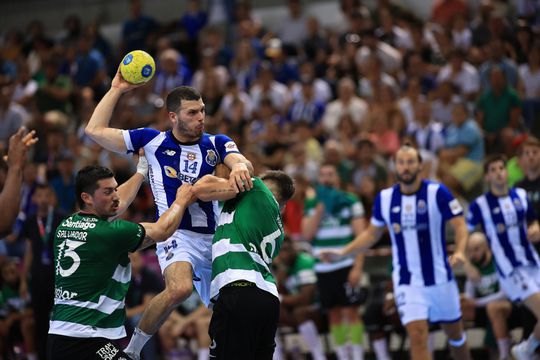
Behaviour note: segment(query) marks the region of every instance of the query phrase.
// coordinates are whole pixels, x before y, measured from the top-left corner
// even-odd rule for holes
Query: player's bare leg
[[[447,335],[450,347],[452,357],[456,360],[469,360],[471,359],[462,322],[461,320],[453,323],[441,324],[441,327]]]
[[[418,320],[410,322],[406,325],[406,329],[410,340],[410,354],[412,360],[432,360],[431,354],[428,347],[428,324],[426,320]]]
[[[158,329],[165,320],[169,317],[170,313],[192,293],[193,286],[192,281],[193,276],[191,264],[187,262],[174,262],[165,269],[164,274],[166,288],[152,299],[142,316],[138,326],[135,330],[128,346],[125,350],[126,354],[130,355],[133,359],[138,359],[140,352],[145,344]]]

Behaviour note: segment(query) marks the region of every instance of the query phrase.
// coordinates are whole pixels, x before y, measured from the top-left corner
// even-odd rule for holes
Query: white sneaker
[[[130,359],[135,360],[140,360],[140,354],[133,353],[131,352],[126,352],[124,349],[124,353],[130,357]]]
[[[528,350],[528,345],[527,341],[522,341],[522,342],[518,344],[513,346],[511,350],[511,353],[515,360],[536,360],[540,358],[536,353],[530,354]]]

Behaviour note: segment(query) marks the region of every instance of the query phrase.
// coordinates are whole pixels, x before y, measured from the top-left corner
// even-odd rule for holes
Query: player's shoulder
[[[520,187],[515,187],[510,189],[510,191],[512,191],[521,198],[527,198],[527,191],[524,189]]]

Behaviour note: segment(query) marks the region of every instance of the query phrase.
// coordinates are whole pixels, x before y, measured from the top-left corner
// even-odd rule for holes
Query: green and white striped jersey
[[[316,261],[311,255],[304,253],[299,253],[296,258],[294,263],[288,271],[288,275],[286,280],[284,284],[289,294],[295,295],[299,293],[302,286],[316,284],[317,282],[317,277],[314,268]]]
[[[344,247],[353,240],[355,236],[352,225],[352,221],[356,218],[364,216],[364,209],[362,204],[357,197],[352,194],[328,187],[320,186],[317,189],[317,195],[316,199],[306,200],[304,212],[306,216],[312,216],[318,203],[321,202],[325,205],[325,211],[323,215],[317,232],[312,243],[313,255],[317,258],[321,250],[330,249],[340,249]],[[350,266],[354,263],[354,257],[350,256],[332,263],[326,263],[318,262],[315,266],[315,272],[328,272],[333,271]]]
[[[128,251],[134,251],[145,237],[145,230],[141,225],[123,220],[108,221],[91,214],[76,213],[64,220],[56,230],[54,243],[55,283],[55,300],[48,333],[81,338],[102,337],[110,339],[118,339],[126,336],[124,325],[125,317],[125,298],[131,279],[131,267],[128,255]]]
[[[259,178],[253,178],[253,188],[224,203],[212,244],[212,275],[210,297],[215,298],[222,287],[235,281],[243,280],[255,283],[257,287],[278,297],[276,282],[270,270],[269,266],[281,247],[284,235],[279,205],[271,192]]]

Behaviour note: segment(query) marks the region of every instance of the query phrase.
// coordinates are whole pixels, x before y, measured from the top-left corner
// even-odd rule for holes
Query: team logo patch
[[[517,211],[522,210],[522,206],[520,200],[516,198],[515,200],[514,198],[514,204],[516,208]]]
[[[392,208],[392,212],[395,213],[399,213],[400,211],[400,207],[398,206],[396,206]]]
[[[172,150],[166,150],[162,152],[164,153],[162,154],[165,154],[169,156],[174,156],[176,153],[176,151]]]
[[[417,204],[417,212],[420,214],[425,214],[427,211],[427,205],[425,201],[423,200],[419,200]]]
[[[230,141],[224,144],[226,152],[234,151],[238,151],[237,145],[232,141]]]
[[[188,160],[193,161],[196,159],[196,154],[192,152],[188,152],[186,157],[187,157]]]
[[[215,166],[217,163],[217,156],[214,150],[207,150],[207,153],[205,159],[205,160],[209,166]]]
[[[401,233],[401,226],[397,223],[393,223],[392,226],[395,234],[397,234]]]
[[[503,223],[499,223],[495,226],[497,227],[497,232],[500,234],[505,232],[506,228],[504,224]]]
[[[178,174],[176,170],[173,168],[169,166],[164,166],[165,174],[168,177],[173,178],[177,178]]]
[[[461,212],[463,211],[462,207],[458,200],[457,199],[453,199],[449,204],[450,209],[453,215],[457,215]]]
[[[499,214],[501,211],[499,207],[497,207],[493,209],[493,214]]]

